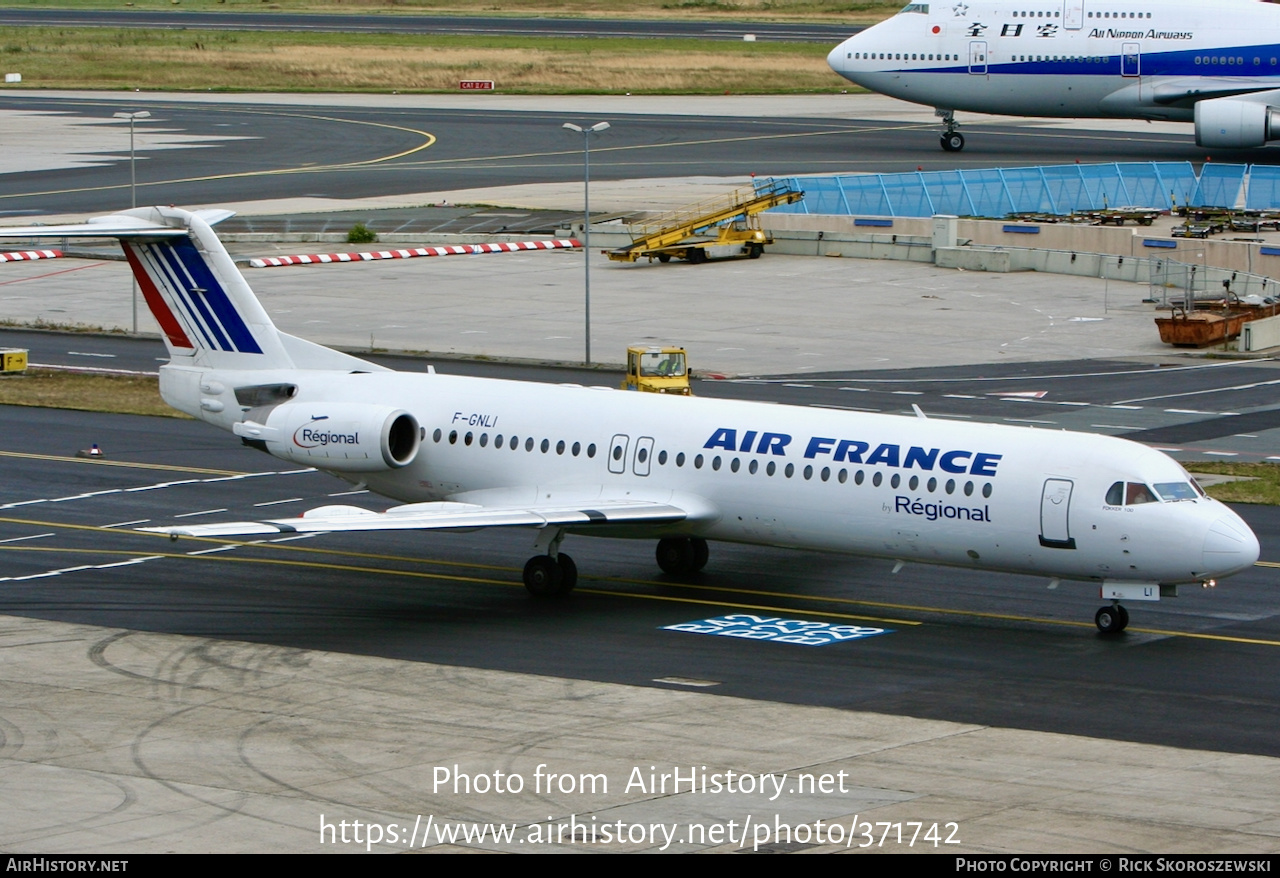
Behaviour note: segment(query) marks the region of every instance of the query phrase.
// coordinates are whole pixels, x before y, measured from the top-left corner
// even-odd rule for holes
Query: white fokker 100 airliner
[[[566,534],[657,539],[658,564],[669,574],[693,574],[708,561],[707,539],[852,553],[909,561],[1098,582],[1105,604],[1095,617],[1101,631],[1121,631],[1129,617],[1120,600],[1157,600],[1181,583],[1203,583],[1251,567],[1260,545],[1248,526],[1226,506],[1205,496],[1179,464],[1161,452],[1113,437],[908,417],[394,371],[282,333],[272,323],[210,226],[231,213],[155,207],[133,210],[74,226],[4,229],[0,237],[118,237],[167,343],[171,361],[160,368],[160,391],[169,405],[238,435],[245,443],[288,461],[313,466],[407,504],[379,513],[350,506],[324,506],[290,519],[150,528],[173,535],[218,536],[403,529],[533,528],[536,554],[525,566],[524,583],[534,595],[566,594],[576,582],[576,566],[560,548]]]
[[[954,110],[1035,117],[1100,118],[1110,117],[1194,122],[1197,145],[1216,148],[1255,148],[1280,136],[1280,7],[1261,0],[948,0],[908,4],[900,13],[846,40],[829,53],[829,65],[840,75],[871,90],[914,103],[934,106],[944,121],[943,150],[958,151],[965,145],[954,118]]]

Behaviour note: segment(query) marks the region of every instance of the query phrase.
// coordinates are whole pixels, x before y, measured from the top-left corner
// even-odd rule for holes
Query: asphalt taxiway
[[[293,210],[278,199],[301,199],[302,210],[343,209],[343,201],[388,206],[440,203],[494,203],[498,189],[581,183],[582,142],[562,129],[562,123],[608,120],[613,126],[592,145],[592,178],[601,189],[593,200],[599,210],[612,210],[607,183],[620,181],[867,172],[879,173],[1107,161],[1205,161],[1186,124],[1115,121],[1034,120],[973,116],[962,118],[969,144],[962,154],[942,154],[937,145],[938,124],[931,110],[868,95],[741,96],[658,98],[640,96],[568,97],[421,95],[226,95],[7,91],[0,94],[0,112],[23,114],[0,168],[0,214],[28,216],[111,210],[129,204],[128,126],[112,120],[113,112],[147,110],[153,116],[137,126],[137,192],[140,203],[229,206],[262,213],[252,203],[276,201],[270,211]],[[1280,153],[1270,148],[1235,152],[1215,151],[1214,162],[1269,163]],[[46,166],[23,172],[25,164],[33,153],[51,157]],[[685,188],[671,206],[698,199]],[[52,124],[58,136],[40,136]]]

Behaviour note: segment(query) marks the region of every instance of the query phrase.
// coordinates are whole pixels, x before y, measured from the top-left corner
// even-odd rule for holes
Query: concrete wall
[[[1242,333],[1238,340],[1238,350],[1243,351],[1259,351],[1280,346],[1280,316],[1247,322],[1244,326]]]
[[[1280,250],[1280,242],[1269,244],[1258,241],[1172,238],[1171,231],[1179,223],[1176,217],[1162,216],[1151,226],[1096,226],[1061,223],[1030,223],[1014,221],[961,219],[957,222],[958,237],[975,245],[1024,249],[1065,251],[1069,253],[1164,259],[1239,272],[1249,272],[1270,277],[1280,277],[1280,255],[1262,255],[1261,248]],[[932,218],[885,218],[783,214],[765,214],[765,226],[777,234],[794,231],[846,233],[857,237],[895,235],[899,238],[931,235]],[[858,221],[891,222],[891,226],[858,226]],[[1147,246],[1144,241],[1161,241],[1166,246]],[[1008,232],[1008,226],[1035,232]]]

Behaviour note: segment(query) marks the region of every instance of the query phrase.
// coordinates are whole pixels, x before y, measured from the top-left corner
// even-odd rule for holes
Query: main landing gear
[[[523,570],[523,583],[532,596],[539,598],[553,598],[567,596],[577,584],[577,566],[570,556],[559,552],[559,546],[564,536],[564,528],[547,528],[540,532],[534,548],[546,551],[529,559]]]
[[[1129,620],[1128,611],[1117,602],[1111,605],[1100,608],[1095,615],[1095,623],[1099,631],[1104,634],[1119,633],[1127,627]]]
[[[954,111],[950,110],[936,109],[935,113],[944,120],[944,130],[940,140],[941,147],[944,151],[953,152],[959,152],[964,148],[965,142],[964,136],[958,132],[958,125],[954,117]]]
[[[549,528],[540,533],[536,548],[545,552],[528,559],[523,571],[523,582],[529,593],[536,598],[556,598],[568,595],[576,585],[578,575],[575,562],[566,554],[559,552],[559,546],[563,538],[563,528]],[[696,573],[704,568],[709,558],[709,548],[706,539],[694,537],[673,537],[659,540],[656,552],[657,563],[665,573],[675,576],[684,576]]]
[[[659,566],[665,573],[678,576],[696,573],[704,568],[709,558],[709,548],[705,539],[685,537],[662,538],[658,543],[656,551],[656,558]]]
[[[577,575],[576,565],[570,556],[559,552],[555,557],[548,555],[540,555],[530,558],[524,567],[523,578],[525,586],[532,596],[541,598],[560,597],[569,594],[576,585]]]

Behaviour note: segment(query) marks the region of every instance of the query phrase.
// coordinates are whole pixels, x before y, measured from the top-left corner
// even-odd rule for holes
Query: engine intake
[[[414,461],[420,446],[421,432],[418,420],[406,411],[389,407],[347,403],[329,404],[288,403],[273,408],[264,426],[246,422],[236,425],[235,432],[255,444],[261,443],[273,456],[322,469],[344,472],[376,472],[405,467]]]

